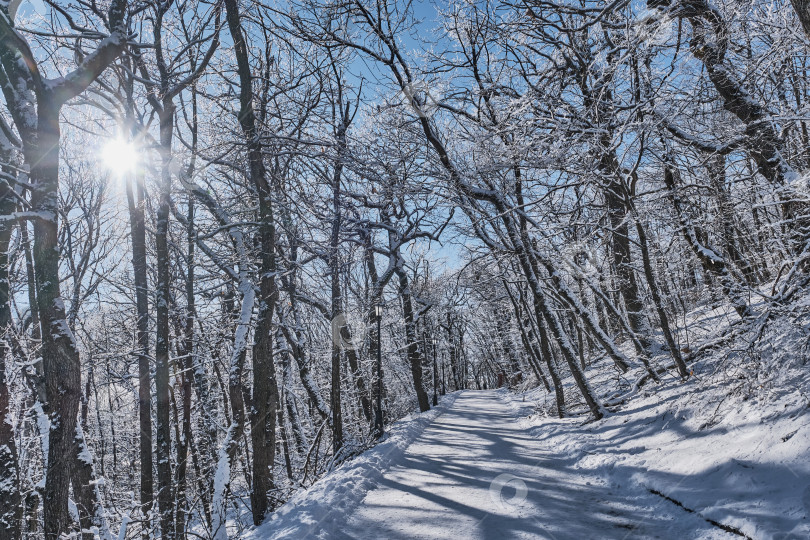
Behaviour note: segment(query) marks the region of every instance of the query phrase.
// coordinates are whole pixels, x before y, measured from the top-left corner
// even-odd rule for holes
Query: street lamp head
[[[434,337],[433,339],[432,337],[432,343],[435,347],[438,343],[438,339]]]
[[[375,315],[379,319],[382,315],[383,309],[383,305],[377,303],[374,307]]]

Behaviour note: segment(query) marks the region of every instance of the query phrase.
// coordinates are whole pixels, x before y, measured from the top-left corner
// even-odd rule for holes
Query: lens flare
[[[134,172],[138,162],[138,152],[133,144],[125,140],[116,138],[110,141],[103,147],[101,155],[103,163],[108,170],[118,175],[122,175]]]

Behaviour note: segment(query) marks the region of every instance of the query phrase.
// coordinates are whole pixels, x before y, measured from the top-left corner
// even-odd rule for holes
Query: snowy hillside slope
[[[759,539],[810,539],[810,367],[808,363],[806,306],[800,304],[761,320],[690,365],[692,377],[684,384],[670,372],[659,385],[649,383],[635,391],[628,377],[626,396],[614,396],[612,402],[624,402],[611,410],[613,414],[598,422],[585,424],[578,418],[557,419],[552,410],[553,399],[540,388],[509,396],[525,428],[548,448],[567,456],[572,465],[584,472],[602,475],[610,485],[633,484],[659,496],[662,507],[681,505],[713,523],[732,529],[739,535]],[[694,344],[715,343],[733,335],[735,317],[718,308],[707,307],[692,313],[688,322]],[[615,385],[615,374],[604,361],[600,383]]]
[[[597,474],[614,489],[630,483],[659,496],[661,508],[668,510],[679,504],[720,526],[729,527],[751,538],[764,539],[810,538],[810,416],[807,412],[807,402],[798,395],[788,394],[761,407],[755,402],[745,402],[734,410],[716,414],[707,401],[696,399],[675,382],[656,394],[637,398],[626,407],[598,423],[582,425],[577,419],[536,418],[523,419],[525,428],[546,447],[567,458],[569,465],[585,474]]]

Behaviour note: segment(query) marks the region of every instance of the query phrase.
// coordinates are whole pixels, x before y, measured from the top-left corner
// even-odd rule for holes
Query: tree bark
[[[642,256],[645,274],[658,315],[663,335],[680,374],[683,379],[688,378],[688,373],[686,365],[681,355],[670,328],[668,315],[656,281],[650,256],[646,233],[637,215],[634,215],[637,233]],[[650,373],[654,381],[658,381],[658,376],[653,369]]]
[[[397,267],[396,271],[399,281],[399,290],[402,301],[403,315],[405,326],[407,345],[407,356],[409,361],[411,373],[420,410],[422,412],[428,411],[430,408],[428,396],[423,384],[422,360],[422,356],[419,349],[415,325],[414,314],[411,295],[407,273],[401,267]]]
[[[692,0],[683,3],[677,14],[691,23],[694,34],[690,44],[693,55],[704,64],[708,77],[722,100],[724,108],[734,115],[745,125],[746,143],[748,154],[757,166],[757,170],[771,185],[780,190],[779,196],[789,238],[788,249],[794,255],[798,255],[804,247],[806,236],[802,231],[806,224],[806,204],[790,184],[799,175],[784,157],[784,142],[780,136],[766,107],[755,100],[725,61],[728,45],[728,27],[722,13],[706,0]],[[792,0],[803,26],[807,31],[806,18],[808,8],[806,0]],[[648,0],[649,7],[664,7],[671,5],[671,0]]]
[[[45,537],[49,540],[68,530],[71,521],[68,509],[68,496],[73,456],[75,433],[80,397],[80,360],[74,337],[68,326],[59,284],[58,211],[58,175],[60,130],[59,125],[60,106],[44,99],[38,106],[38,137],[34,148],[28,148],[26,159],[30,164],[30,180],[39,188],[32,193],[31,206],[38,216],[34,224],[34,242],[33,256],[37,285],[37,298],[42,340],[41,354],[43,359],[47,402],[46,411],[50,420],[49,444],[44,499]]]
[[[151,403],[151,382],[149,348],[149,317],[145,209],[145,190],[142,176],[138,173],[133,182],[127,183],[127,195],[129,210],[132,251],[133,280],[135,285],[136,307],[136,349],[138,360],[138,382],[139,444],[140,468],[140,501],[142,515],[148,516],[152,508],[154,495],[153,488],[153,459]],[[148,526],[144,526],[144,533],[148,531]]]
[[[186,496],[188,461],[192,438],[191,416],[192,402],[192,379],[194,375],[194,334],[195,308],[194,285],[195,276],[194,263],[195,232],[194,227],[194,199],[189,196],[187,220],[187,271],[185,287],[186,299],[185,317],[182,325],[183,341],[178,343],[179,363],[179,387],[181,396],[180,419],[181,436],[176,444],[177,461],[175,496],[175,530],[178,538],[186,538],[186,521],[189,510]]]
[[[512,305],[518,322],[518,326],[524,348],[529,356],[529,364],[537,379],[543,383],[547,392],[551,392],[551,387],[540,366],[541,356],[530,336],[527,332],[527,328],[532,324],[528,316],[522,317],[521,306],[514,297],[505,278],[502,282]]]
[[[267,177],[262,155],[262,144],[259,134],[253,103],[252,75],[246,41],[242,32],[239,8],[236,0],[225,0],[227,22],[234,44],[234,52],[237,62],[239,80],[240,102],[239,123],[246,141],[250,179],[258,195],[259,203],[259,236],[261,245],[259,307],[254,337],[253,354],[253,389],[251,417],[251,440],[253,452],[253,477],[251,487],[251,507],[254,524],[259,526],[270,509],[269,492],[274,486],[273,477],[276,443],[276,423],[279,400],[274,361],[272,320],[278,296],[276,277],[276,236],[272,198],[272,189]]]
[[[802,25],[804,31],[808,38],[810,38],[810,1],[806,0],[790,0]]]
[[[36,306],[39,316],[45,392],[48,400],[44,409],[50,419],[43,507],[45,539],[51,540],[68,531],[71,522],[68,507],[68,497],[78,409],[80,397],[80,369],[79,353],[72,333],[67,323],[65,309],[61,296],[59,275],[58,208],[60,133],[59,118],[62,105],[85,90],[122,51],[126,43],[125,13],[127,8],[127,0],[113,0],[106,15],[110,36],[102,42],[92,56],[87,58],[72,72],[54,81],[44,80],[27,42],[14,30],[8,2],[0,6],[0,59],[3,80],[15,83],[1,85],[7,106],[22,139],[24,159],[29,169],[29,179],[32,186],[31,210],[36,217],[34,221],[35,242],[32,256],[37,290]]]
[[[629,234],[628,217],[626,212],[625,203],[624,186],[618,181],[613,178],[603,190],[608,211],[608,216],[612,233],[612,260],[619,286],[619,290],[625,306],[630,326],[641,342],[645,351],[649,350],[649,329],[644,314],[644,307],[638,291],[638,285],[632,263]],[[606,174],[610,177],[614,176],[612,166]]]
[[[175,108],[171,98],[166,98],[163,103],[163,109],[159,111],[160,133],[161,173],[155,235],[156,249],[156,300],[155,384],[156,404],[156,448],[158,488],[157,500],[160,517],[161,534],[165,538],[174,538],[172,473],[171,462],[171,430],[169,384],[170,343],[169,308],[171,300],[170,259],[168,240],[169,219],[171,208],[172,164],[172,144],[174,132],[174,116]]]
[[[719,234],[722,239],[724,252],[741,272],[743,276],[749,285],[757,285],[757,279],[753,267],[741,253],[737,246],[734,219],[734,208],[726,187],[726,157],[721,154],[708,156],[707,171],[717,200],[718,210],[718,218],[720,222]]]
[[[9,270],[9,244],[14,226],[11,220],[3,219],[0,223],[0,540],[16,540],[21,537],[22,503],[19,483],[20,477],[18,454],[14,437],[14,421],[10,405],[10,394],[9,381],[6,375],[6,362],[10,352],[8,333],[12,321],[11,316]],[[0,216],[6,218],[12,215],[16,206],[15,200],[11,192],[12,188],[6,180],[0,183]],[[10,163],[10,156],[2,154],[3,163]],[[5,166],[3,170],[8,174],[13,174]],[[33,311],[36,306],[30,306]]]
[[[340,255],[339,250],[341,226],[341,189],[343,162],[343,150],[345,146],[346,125],[344,121],[346,117],[343,113],[343,102],[336,103],[341,115],[341,120],[337,127],[336,137],[338,148],[338,154],[332,177],[332,224],[329,245],[328,261],[330,276],[331,309],[330,316],[330,324],[332,335],[330,404],[332,416],[332,435],[333,455],[338,455],[343,445],[343,423],[341,397],[341,359],[343,350],[352,345],[344,342],[346,320],[341,308],[343,303],[340,284]]]
[[[332,344],[331,351],[331,368],[330,405],[332,417],[332,436],[333,454],[337,457],[343,445],[343,425],[341,395],[341,359],[343,348],[343,327],[346,323],[341,307],[340,277],[338,265],[338,248],[340,224],[340,211],[339,207],[340,187],[339,176],[333,187],[333,209],[334,213],[330,241],[330,251],[328,259],[330,269],[331,319]]]

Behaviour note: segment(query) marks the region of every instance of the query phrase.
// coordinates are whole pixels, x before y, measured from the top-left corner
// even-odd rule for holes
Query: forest
[[[0,540],[151,538],[444,538],[444,534],[375,529],[359,482],[352,529],[280,533],[276,524],[305,517],[305,501],[334,496],[353,470],[425,428],[424,448],[439,449],[453,431],[503,422],[503,440],[492,442],[494,459],[519,459],[518,428],[492,411],[533,418],[576,452],[604,436],[604,448],[639,453],[606,431],[648,413],[663,433],[689,432],[667,443],[686,461],[693,436],[764,452],[744,463],[792,463],[788,503],[766,522],[739,508],[723,513],[647,482],[643,494],[729,537],[802,538],[810,534],[810,372],[810,0],[2,0],[0,12]],[[551,533],[547,522],[570,520],[562,509],[556,518],[502,517],[511,534],[483,528],[468,538],[642,538],[653,533],[636,524],[629,531]],[[773,429],[775,445],[740,436],[755,414]],[[526,474],[511,499],[535,496],[542,487]],[[736,502],[754,505],[768,498],[755,490]],[[402,472],[418,450],[392,460]],[[654,414],[639,403],[675,404]],[[761,480],[777,493],[780,475]],[[409,526],[420,520],[393,512]]]

